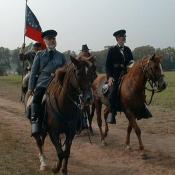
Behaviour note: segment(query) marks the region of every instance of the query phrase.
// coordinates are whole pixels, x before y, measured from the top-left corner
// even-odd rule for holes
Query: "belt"
[[[121,68],[125,68],[124,64],[114,64],[115,69],[116,68],[120,67]]]
[[[41,71],[40,75],[41,74],[44,75],[51,76],[55,73],[52,72],[50,73],[51,72]]]

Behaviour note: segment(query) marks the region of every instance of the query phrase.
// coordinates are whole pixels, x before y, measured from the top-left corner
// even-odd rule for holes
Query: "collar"
[[[47,48],[47,52],[52,51],[56,52],[54,51],[56,51],[55,47],[54,49],[51,49]]]
[[[119,49],[124,49],[124,45],[121,45],[117,44],[117,47],[121,48]]]
[[[49,51],[53,50],[55,55],[56,51],[56,49],[50,49],[47,48],[43,51],[43,55],[47,55],[48,57]]]

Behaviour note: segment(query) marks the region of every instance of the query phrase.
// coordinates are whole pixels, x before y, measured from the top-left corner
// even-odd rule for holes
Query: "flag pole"
[[[27,9],[27,1],[29,0],[26,0],[25,9],[25,16],[24,29],[24,45],[25,43],[25,39],[26,27],[26,21]]]
[[[26,22],[27,8],[27,1],[29,0],[26,0],[25,5],[25,16],[24,29],[23,43],[23,44],[22,48],[23,46],[24,48],[21,49],[24,49],[25,47],[25,38],[26,28]],[[22,71],[21,84],[21,99],[20,97],[21,101],[23,101],[23,88],[22,90],[23,84],[24,70],[24,60],[22,60]]]

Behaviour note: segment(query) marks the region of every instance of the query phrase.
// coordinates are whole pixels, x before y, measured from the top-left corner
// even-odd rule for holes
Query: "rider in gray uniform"
[[[41,51],[36,54],[33,65],[32,64],[31,75],[29,81],[29,89],[28,93],[34,95],[33,97],[33,101],[31,107],[31,116],[32,132],[32,136],[36,135],[37,133],[38,135],[41,130],[41,126],[40,125],[42,120],[40,112],[41,108],[42,99],[50,82],[52,79],[52,74],[55,73],[56,69],[60,68],[66,64],[66,61],[64,55],[60,52],[56,50],[56,38],[57,32],[53,30],[48,30],[44,32],[43,31],[42,36],[46,45],[46,50]]]

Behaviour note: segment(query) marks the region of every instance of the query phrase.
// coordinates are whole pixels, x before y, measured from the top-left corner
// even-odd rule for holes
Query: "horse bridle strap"
[[[152,93],[150,99],[148,103],[147,103],[146,99],[145,102],[148,106],[149,105],[151,104],[154,94],[160,92],[160,90],[156,90],[154,86],[155,84],[156,86],[156,81],[149,78],[147,75],[149,75],[148,70],[147,72],[146,67],[148,68],[149,66],[149,59],[146,65],[148,66],[146,66],[144,66],[143,63],[143,58],[141,62],[141,67],[145,77],[146,77],[148,82],[151,87],[151,89],[145,86],[145,90],[147,90],[151,92]],[[150,70],[153,72],[152,69]],[[152,77],[153,75],[153,74],[152,72]]]
[[[79,100],[79,103],[72,99],[70,95],[68,93],[67,95],[70,100],[78,109],[82,110],[82,106],[84,105],[82,105],[81,94],[78,96]]]
[[[142,70],[144,74],[147,79],[147,80],[149,83],[151,87],[151,89],[150,89],[146,87],[145,89],[150,90],[148,91],[152,91],[154,89],[155,94],[156,93],[160,92],[160,90],[155,89],[155,86],[157,89],[157,83],[155,82],[160,80],[157,80],[156,80],[155,76],[154,76],[152,68],[150,68],[151,70],[151,74],[147,72],[149,71],[145,69],[148,68],[149,68],[149,59],[145,67],[143,64],[143,58],[141,64]],[[153,79],[150,78],[150,74],[153,78]],[[158,78],[160,79],[162,77]]]

